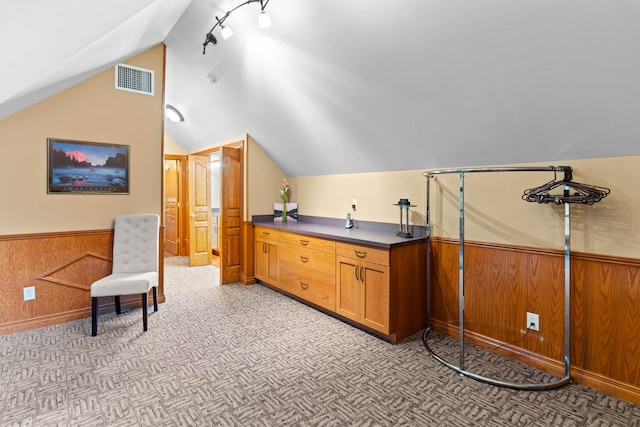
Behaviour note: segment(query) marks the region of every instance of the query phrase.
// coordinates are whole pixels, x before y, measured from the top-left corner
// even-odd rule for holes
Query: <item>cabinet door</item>
[[[362,285],[360,279],[356,275],[359,271],[360,262],[346,257],[337,257],[336,262],[336,313],[337,313],[349,319],[359,322],[361,321],[361,291]]]
[[[360,322],[364,325],[386,334],[389,334],[389,314],[390,298],[389,267],[372,263],[362,262],[359,273],[363,289],[361,293],[361,318]]]
[[[255,275],[257,279],[272,285],[277,285],[278,281],[278,246],[266,242],[261,240],[256,240],[255,247]]]
[[[257,279],[262,280],[268,280],[269,264],[269,258],[268,253],[265,249],[267,243],[263,241],[255,240],[255,275]]]
[[[278,245],[270,244],[266,244],[268,259],[268,268],[267,279],[269,283],[273,285],[277,285],[279,280],[279,266]]]

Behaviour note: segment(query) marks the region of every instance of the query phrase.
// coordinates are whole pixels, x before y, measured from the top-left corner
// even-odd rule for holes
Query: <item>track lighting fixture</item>
[[[217,44],[217,39],[213,34],[213,32],[216,27],[220,27],[222,37],[226,40],[233,35],[233,31],[227,26],[223,25],[224,21],[237,9],[248,4],[258,2],[260,3],[261,11],[258,18],[258,24],[260,28],[266,28],[271,26],[271,20],[265,11],[265,8],[270,0],[247,0],[229,11],[228,10],[222,18],[215,17],[216,22],[209,32],[205,36],[205,41],[203,44],[203,55],[205,54],[207,45],[212,44]]]

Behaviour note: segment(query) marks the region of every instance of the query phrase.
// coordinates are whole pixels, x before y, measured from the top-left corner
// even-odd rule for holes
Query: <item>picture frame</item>
[[[47,193],[52,194],[129,194],[130,183],[129,166],[129,145],[68,140],[55,138],[47,138]]]

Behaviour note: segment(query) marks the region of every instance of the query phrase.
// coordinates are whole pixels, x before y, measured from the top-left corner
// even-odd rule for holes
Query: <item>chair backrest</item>
[[[159,216],[155,214],[136,214],[134,215],[124,215],[116,216],[114,228],[113,261],[112,273],[134,273],[158,271],[159,233]]]

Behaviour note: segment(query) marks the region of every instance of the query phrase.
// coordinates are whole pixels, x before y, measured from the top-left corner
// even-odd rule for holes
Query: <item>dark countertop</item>
[[[427,237],[423,235],[415,237],[407,238],[398,236],[393,232],[363,228],[355,228],[347,229],[342,226],[304,222],[296,222],[290,221],[285,223],[277,222],[258,222],[254,221],[253,225],[290,232],[331,239],[343,242],[370,246],[384,248],[388,249],[397,246],[410,244],[422,241],[426,241]]]

